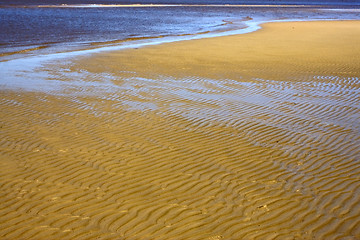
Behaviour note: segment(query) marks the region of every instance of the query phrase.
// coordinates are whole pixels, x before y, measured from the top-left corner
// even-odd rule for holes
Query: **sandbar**
[[[237,239],[360,239],[360,233],[360,48],[360,21],[315,21],[311,22],[281,22],[264,24],[261,30],[247,34],[177,42],[126,50],[99,53],[48,65],[46,71],[55,75],[57,80],[69,83],[81,79],[83,86],[54,92],[1,90],[0,189],[0,239]]]

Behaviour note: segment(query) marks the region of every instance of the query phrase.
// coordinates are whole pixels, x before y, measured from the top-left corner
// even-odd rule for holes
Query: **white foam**
[[[210,4],[63,4],[59,5],[37,5],[33,7],[46,8],[129,8],[140,7],[144,8],[153,7],[268,7],[272,8],[287,7],[305,7],[309,5],[253,5],[239,4],[235,5],[225,4],[218,4],[214,5]],[[314,6],[310,6],[308,7],[312,7]]]

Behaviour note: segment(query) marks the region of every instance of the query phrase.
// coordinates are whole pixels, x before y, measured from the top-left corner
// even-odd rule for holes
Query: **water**
[[[250,18],[254,21],[285,19],[360,19],[359,8],[352,6],[357,4],[356,1],[326,1],[321,3],[332,4],[321,6],[273,7],[236,6],[232,5],[228,6],[223,4],[269,4],[265,1],[173,1],[157,0],[155,5],[142,5],[134,7],[126,5],[136,3],[147,4],[155,2],[150,0],[134,1],[113,1],[107,0],[91,2],[99,5],[89,4],[89,1],[81,0],[64,1],[65,5],[59,4],[58,0],[26,1],[8,1],[0,0],[0,61],[35,54],[68,51],[78,49],[86,49],[111,44],[122,44],[131,40],[146,39],[150,41],[159,37],[189,35],[232,30],[238,28],[244,27],[241,22]],[[305,1],[272,1],[273,4],[301,4]],[[184,5],[169,6],[157,5],[167,3],[182,4]],[[207,6],[187,6],[194,3],[201,4]],[[325,11],[333,8],[342,10],[340,11]],[[320,2],[312,1],[314,5]],[[212,5],[222,3],[222,6]]]
[[[68,4],[127,4],[207,4],[228,4],[232,5],[241,4],[291,4],[322,5],[335,5],[339,6],[350,5],[360,5],[359,0],[316,0],[312,1],[306,0],[91,0],[93,1],[85,0],[64,0],[62,1],[56,0],[0,0],[0,5],[26,5],[63,4],[61,3]]]

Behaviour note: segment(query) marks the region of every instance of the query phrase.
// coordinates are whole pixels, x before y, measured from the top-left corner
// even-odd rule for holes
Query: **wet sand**
[[[1,91],[0,232],[0,239],[254,239],[360,239],[360,44],[360,21],[339,21],[334,22],[294,22],[265,24],[260,31],[242,35],[170,43],[137,49],[100,53],[44,67],[42,71],[53,74],[54,79],[68,83],[67,88],[54,92],[18,91]],[[71,81],[84,81],[82,86],[71,87]]]

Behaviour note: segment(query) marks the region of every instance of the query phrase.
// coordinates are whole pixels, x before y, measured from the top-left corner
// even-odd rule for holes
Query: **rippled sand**
[[[43,69],[53,76],[49,81],[56,79],[70,84],[59,92],[1,91],[0,239],[250,239],[360,239],[360,43],[360,21],[344,21],[340,22],[302,22],[266,24],[262,30],[250,34],[165,44],[151,47],[99,54],[49,66]],[[83,81],[81,86],[70,87],[73,80]]]

